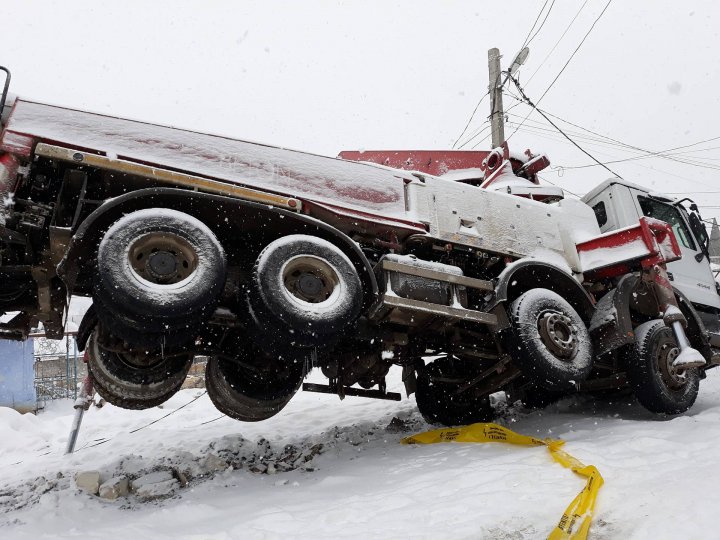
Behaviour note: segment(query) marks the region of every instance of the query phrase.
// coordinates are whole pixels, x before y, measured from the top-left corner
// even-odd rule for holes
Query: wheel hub
[[[146,268],[149,274],[159,280],[164,280],[171,279],[177,271],[178,263],[176,256],[172,253],[167,251],[157,251],[149,256]]]
[[[282,279],[285,287],[291,295],[303,301],[313,304],[320,304],[329,300],[340,286],[340,278],[334,268],[321,258],[308,255],[304,255],[293,258],[285,264],[282,270]]]
[[[541,339],[545,346],[558,358],[564,360],[571,360],[576,356],[578,348],[577,330],[570,317],[560,312],[551,311],[543,314],[538,321],[538,328]]]
[[[128,251],[128,260],[131,267],[138,276],[153,283],[166,285],[177,283],[187,278],[197,269],[199,262],[199,255],[187,240],[177,235],[171,233],[158,231],[144,235],[135,239],[131,244]]]
[[[297,286],[299,291],[304,295],[310,297],[315,297],[322,291],[324,284],[320,278],[312,273],[307,272],[300,275],[297,280]]]
[[[661,348],[659,352],[659,366],[662,377],[670,388],[677,389],[681,388],[686,382],[686,373],[684,369],[678,369],[672,366],[674,361],[680,353],[680,348],[666,343]]]

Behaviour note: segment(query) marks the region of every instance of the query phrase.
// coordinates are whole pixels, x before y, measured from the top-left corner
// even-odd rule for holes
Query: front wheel
[[[525,292],[511,304],[509,312],[511,323],[511,329],[506,339],[506,345],[510,355],[531,383],[546,390],[559,391],[571,389],[578,383],[586,379],[592,370],[593,362],[593,350],[588,331],[582,319],[571,305],[557,294],[549,290],[538,288]]]
[[[692,368],[681,370],[673,367],[673,362],[680,352],[670,328],[666,326],[662,320],[652,320],[638,326],[635,331],[635,347],[628,360],[627,372],[630,385],[639,401],[645,408],[654,413],[675,415],[687,411],[694,403],[699,391],[700,372],[698,368]]]

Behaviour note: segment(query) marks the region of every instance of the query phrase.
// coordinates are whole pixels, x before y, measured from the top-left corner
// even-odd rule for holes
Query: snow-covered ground
[[[554,463],[543,448],[463,444],[409,446],[398,444],[402,436],[430,428],[418,415],[412,398],[398,403],[348,397],[342,403],[334,396],[300,392],[283,412],[265,423],[245,424],[220,417],[202,390],[184,390],[161,407],[138,413],[107,406],[87,412],[75,455],[62,456],[73,413],[69,401],[57,402],[38,417],[0,408],[0,538],[226,539],[249,538],[484,538],[511,539],[544,538],[585,481]],[[499,421],[524,434],[565,439],[567,451],[587,464],[595,464],[605,477],[591,538],[662,539],[717,538],[716,488],[720,483],[717,448],[720,444],[720,373],[711,370],[695,406],[684,416],[659,421],[628,396],[605,399],[569,398],[543,411],[529,413],[513,407],[502,409]],[[132,479],[152,471],[174,469],[189,482],[168,498],[144,501],[134,494],[110,502],[77,490],[73,480],[76,471],[99,470],[104,478],[123,473]],[[400,390],[399,372],[391,372],[394,390]],[[147,424],[177,409],[165,419]],[[109,437],[108,443],[91,446]]]

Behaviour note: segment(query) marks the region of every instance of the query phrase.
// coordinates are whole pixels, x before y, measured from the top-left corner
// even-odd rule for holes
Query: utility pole
[[[500,62],[501,56],[498,48],[493,48],[488,51],[489,81],[489,89],[491,100],[491,114],[490,116],[491,126],[492,148],[500,147],[505,140],[504,129],[504,117],[502,96],[501,71]]]

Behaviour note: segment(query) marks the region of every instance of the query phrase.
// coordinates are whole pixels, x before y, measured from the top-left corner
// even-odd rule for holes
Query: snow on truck
[[[242,421],[259,421],[277,414],[301,387],[310,368],[321,368],[328,384],[304,384],[305,390],[387,399],[401,399],[385,387],[390,366],[401,365],[407,394],[415,393],[420,411],[427,420],[451,425],[490,419],[490,394],[503,390],[531,405],[564,393],[631,387],[644,407],[658,413],[679,414],[693,405],[701,378],[720,361],[720,300],[709,265],[706,233],[696,209],[616,178],[603,183],[580,200],[565,197],[561,189],[540,185],[536,174],[550,163],[544,155],[511,154],[506,145],[488,152],[438,151],[347,152],[333,158],[15,99],[3,94],[0,145],[0,313],[6,313],[0,337],[21,340],[40,322],[50,338],[62,336],[69,297],[90,296],[94,302],[77,331],[96,390],[109,402],[130,409],[151,408],[179,390],[195,355],[207,355],[206,387],[218,410]]]

